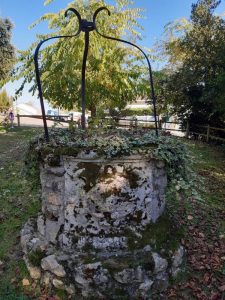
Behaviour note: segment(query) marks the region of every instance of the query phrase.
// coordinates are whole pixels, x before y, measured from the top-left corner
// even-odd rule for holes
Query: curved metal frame
[[[130,45],[138,49],[144,56],[146,58],[149,70],[149,80],[151,92],[151,96],[153,104],[155,123],[156,136],[158,136],[158,126],[156,108],[156,100],[153,81],[152,71],[150,62],[145,52],[138,46],[130,42],[125,40],[112,37],[102,34],[98,29],[96,25],[96,19],[99,13],[104,10],[107,11],[109,16],[111,15],[110,11],[105,7],[101,7],[97,9],[93,16],[93,21],[89,22],[81,17],[79,13],[76,9],[72,8],[67,9],[65,13],[65,17],[67,17],[70,11],[74,13],[77,17],[79,26],[77,31],[74,35],[56,36],[51,37],[44,40],[40,41],[35,51],[34,58],[36,79],[38,88],[41,107],[44,127],[45,132],[45,136],[47,143],[49,140],[49,136],[46,118],[44,103],[42,89],[38,59],[39,51],[42,45],[46,42],[53,39],[64,38],[70,38],[75,37],[79,35],[82,30],[85,34],[85,45],[83,57],[82,70],[82,78],[81,82],[82,90],[82,111],[81,124],[83,129],[85,129],[85,108],[86,110],[85,101],[85,87],[86,63],[88,54],[89,44],[89,33],[95,30],[100,36],[105,38],[111,40],[122,42]]]

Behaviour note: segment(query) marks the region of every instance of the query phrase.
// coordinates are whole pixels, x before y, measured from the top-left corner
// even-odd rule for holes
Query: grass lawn
[[[38,131],[35,129],[13,129],[8,132],[0,132],[0,300],[15,299],[31,299],[26,297],[13,296],[15,289],[18,294],[22,293],[22,279],[28,275],[25,265],[22,258],[22,254],[20,250],[20,231],[23,225],[30,216],[36,216],[38,211],[40,210],[40,196],[37,191],[37,189],[32,189],[31,183],[27,181],[24,175],[24,167],[23,160],[27,141]]]
[[[170,207],[173,211],[174,216],[183,228],[185,233],[182,242],[186,249],[186,254],[187,258],[186,265],[186,271],[180,281],[173,284],[167,295],[169,299],[178,299],[187,300],[191,299],[208,300],[221,300],[225,299],[225,150],[221,147],[217,147],[199,142],[189,141],[184,141],[187,145],[190,151],[193,162],[193,166],[199,178],[199,190],[200,198],[195,196],[187,198],[181,196],[179,203],[171,201]]]
[[[184,140],[190,150],[194,163],[195,170],[203,180],[200,187],[201,193],[201,199],[181,197],[178,204],[171,201],[170,206],[176,219],[184,229],[185,234],[182,242],[187,250],[186,272],[179,282],[174,282],[167,295],[168,299],[185,299],[218,300],[225,299],[225,245],[224,241],[225,219],[225,153],[222,148],[211,146],[197,142],[189,142]],[[20,229],[30,216],[36,216],[41,207],[39,190],[32,187],[32,183],[25,179],[23,161],[27,141],[41,129],[24,129],[14,129],[8,132],[0,132],[0,300],[6,300],[39,299],[44,300],[49,298],[41,294],[37,284],[30,279],[23,261],[19,243],[20,239]],[[26,277],[29,281],[29,286],[23,288],[22,281]],[[64,299],[60,298],[52,297],[51,299]]]

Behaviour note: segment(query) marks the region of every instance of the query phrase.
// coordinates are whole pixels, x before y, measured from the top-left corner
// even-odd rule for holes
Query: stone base
[[[163,215],[165,208],[165,191],[167,183],[167,177],[165,163],[154,159],[148,155],[144,156],[134,155],[107,160],[99,156],[93,151],[79,152],[75,157],[63,155],[59,156],[49,155],[43,158],[40,168],[40,172],[42,191],[42,212],[36,220],[28,222],[24,227],[21,233],[21,242],[25,257],[25,261],[32,278],[51,288],[64,289],[68,294],[75,295],[73,299],[128,299],[151,299],[151,295],[159,293],[167,289],[170,276],[175,275],[179,272],[185,250],[179,246],[177,232],[169,220]]]
[[[21,239],[22,247],[25,255],[24,257],[31,277],[50,289],[58,289],[65,290],[68,294],[73,295],[71,299],[151,299],[152,295],[161,293],[167,289],[169,284],[169,278],[175,277],[180,272],[184,257],[184,248],[181,246],[162,243],[161,247],[157,246],[158,241],[149,239],[149,244],[145,244],[146,233],[144,231],[141,237],[136,236],[135,233],[127,233],[127,237],[112,237],[106,239],[102,238],[101,245],[101,250],[98,242],[94,239],[96,243],[96,248],[94,247],[95,243],[85,243],[81,246],[68,252],[57,249],[57,247],[47,243],[35,232],[36,222],[34,220],[27,223],[22,230]],[[109,239],[118,247],[114,249],[107,248]],[[124,246],[120,248],[120,243],[121,239]],[[150,228],[146,229],[150,232]]]

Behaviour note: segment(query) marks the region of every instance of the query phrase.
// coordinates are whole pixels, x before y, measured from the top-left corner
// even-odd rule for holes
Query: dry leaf
[[[25,278],[22,280],[22,285],[25,286],[29,286],[30,284],[29,280]]]
[[[221,286],[220,285],[219,289],[221,292],[225,292],[225,285]]]

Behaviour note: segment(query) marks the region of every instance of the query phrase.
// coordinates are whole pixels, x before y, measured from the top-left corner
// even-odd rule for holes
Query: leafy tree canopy
[[[167,27],[167,32],[171,34],[164,43],[164,54],[168,56],[169,60],[169,64],[164,73],[167,77],[164,81],[163,87],[167,103],[179,115],[182,120],[189,118],[192,122],[201,123],[199,122],[223,126],[225,118],[225,54],[225,22],[222,17],[214,14],[215,9],[219,5],[221,1],[211,0],[200,0],[192,6],[190,21],[184,21],[171,24]]]
[[[4,84],[12,69],[13,65],[15,61],[15,50],[12,44],[11,43],[11,35],[13,26],[12,25],[11,21],[8,19],[1,19],[0,17],[0,88]]]
[[[146,64],[143,60],[142,54],[124,44],[104,39],[95,32],[91,32],[86,74],[86,107],[93,112],[97,106],[100,110],[106,108],[117,107],[121,108],[125,106],[128,101],[132,101],[137,95],[144,96],[149,93],[146,78]],[[40,59],[42,83],[44,97],[56,106],[70,110],[76,105],[80,105],[81,100],[81,75],[82,61],[84,46],[84,35],[82,32],[79,37],[57,40],[40,51]],[[142,39],[139,30],[143,30],[136,20],[142,17],[142,9],[135,8],[131,8],[132,1],[128,0],[117,0],[115,6],[107,6],[112,13],[109,18],[105,12],[101,12],[98,17],[97,22],[97,26],[102,33],[119,38],[124,37],[133,42]],[[18,93],[21,91],[26,83],[31,83],[33,93],[36,89],[33,59],[34,50],[40,40],[55,35],[70,35],[75,33],[77,24],[77,18],[71,13],[67,19],[64,16],[65,8],[57,13],[50,13],[43,16],[31,26],[35,26],[43,21],[47,21],[50,28],[55,34],[42,35],[37,37],[37,41],[26,51],[20,51],[20,55],[19,60],[20,64],[16,71],[14,79],[24,78],[24,81]],[[100,7],[106,6],[105,0],[97,1],[92,0],[86,1],[82,0],[78,0],[70,3],[67,8],[72,7],[78,10],[82,17],[91,20],[94,12]],[[45,4],[50,4],[51,0],[45,2]]]

